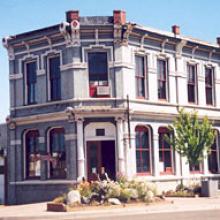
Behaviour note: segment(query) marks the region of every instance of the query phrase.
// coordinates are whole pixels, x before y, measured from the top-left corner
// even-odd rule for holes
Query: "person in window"
[[[105,167],[101,167],[101,172],[99,176],[99,180],[102,181],[108,181],[109,183],[110,179],[111,178],[109,178],[107,173],[105,171]]]

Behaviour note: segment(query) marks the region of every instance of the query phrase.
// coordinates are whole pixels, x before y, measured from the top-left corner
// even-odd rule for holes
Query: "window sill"
[[[62,184],[69,184],[78,182],[75,180],[54,180],[50,179],[52,180],[27,180],[14,182],[10,182],[11,185],[36,185],[34,184],[39,185],[48,185],[52,184],[56,185],[57,183],[57,185]]]
[[[152,176],[152,173],[148,172],[143,172],[145,173],[136,173],[136,176]]]

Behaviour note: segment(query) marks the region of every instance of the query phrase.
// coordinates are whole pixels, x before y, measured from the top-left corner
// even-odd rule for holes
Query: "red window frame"
[[[136,55],[135,58],[135,62],[136,64],[135,69],[135,73],[136,89],[136,97],[138,98],[142,98],[142,99],[146,98],[146,77],[147,73],[146,72],[147,68],[146,57],[144,56]],[[139,67],[137,59],[142,59],[141,64],[142,62],[141,70]],[[139,88],[142,87],[144,88]],[[143,92],[140,92],[141,91]]]
[[[208,157],[208,162],[209,172],[215,174],[219,173],[219,169],[220,163],[219,165],[220,160],[219,155],[219,139],[218,141],[219,136],[219,132],[216,130],[215,129],[216,135],[216,136],[213,144],[210,149],[210,153]],[[215,158],[216,165],[216,169],[214,168],[213,170],[212,163],[212,158]]]
[[[31,172],[30,168],[32,167],[36,167],[38,165],[36,164],[39,160],[40,162],[40,152],[38,140],[39,136],[39,131],[37,130],[29,130],[25,135],[25,154],[26,162],[25,166],[26,170],[26,179],[40,179],[40,176],[42,175],[31,175],[30,172]],[[36,142],[35,143],[33,147],[34,147],[33,152],[30,152],[30,148],[31,148],[29,140],[30,138],[34,138]],[[32,166],[31,164],[32,162]]]
[[[188,95],[188,102],[191,103],[196,104],[197,102],[197,69],[196,65],[190,64],[188,64],[187,67],[187,77],[188,81],[187,79]]]
[[[142,169],[139,173],[137,170],[137,175],[151,175],[152,173],[152,167],[151,148],[151,143],[150,132],[149,128],[142,126],[137,126],[135,129],[136,135],[136,139],[138,136],[138,143],[140,144],[138,148],[137,145],[137,138],[136,141],[136,153],[139,152],[140,152],[140,160],[142,165],[141,169]],[[147,140],[148,145],[147,146],[143,146],[142,142],[141,133],[146,131],[148,139]],[[148,153],[149,161],[144,161],[143,158],[143,152],[147,152]],[[148,171],[144,171],[143,164],[144,166],[144,162],[149,164],[147,164],[149,168]],[[136,169],[137,167],[137,161],[136,163]]]
[[[167,100],[167,81],[168,65],[167,67],[168,61],[163,59],[158,59],[157,62],[157,73],[158,89],[158,99],[161,100]],[[159,86],[162,85],[162,87]]]
[[[206,104],[209,105],[213,105],[213,89],[214,77],[213,68],[211,68],[205,67],[205,81],[206,97]]]
[[[171,145],[170,144],[168,149],[165,145],[164,135],[166,135],[167,134],[168,136],[171,135],[170,131],[165,127],[161,127],[158,129],[159,139],[159,158],[161,153],[162,155],[162,160],[160,157],[160,162],[163,162],[165,170],[160,172],[161,175],[165,175],[170,174],[168,175],[174,174],[174,154],[173,149]],[[165,167],[165,152],[169,152],[170,157],[170,161],[171,165],[168,170],[168,167]],[[166,143],[167,145],[168,147],[168,143]]]

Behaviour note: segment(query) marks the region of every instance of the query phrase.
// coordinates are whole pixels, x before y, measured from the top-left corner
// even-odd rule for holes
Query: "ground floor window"
[[[171,146],[166,142],[164,138],[166,134],[169,137],[171,134],[167,127],[160,127],[158,131],[159,135],[159,166],[160,174],[170,174],[174,173],[174,162],[173,151],[172,146]]]
[[[150,134],[149,129],[146,127],[141,126],[137,126],[135,130],[136,136],[136,167],[137,173],[151,173],[151,159]]]
[[[40,178],[41,163],[40,156],[40,152],[38,140],[39,136],[39,134],[38,130],[30,130],[32,131],[28,131],[25,136],[25,141],[26,159],[26,178]]]
[[[219,144],[218,140],[219,134],[216,130],[216,135],[213,145],[211,146],[210,153],[208,157],[208,161],[209,171],[214,174],[219,172],[219,161],[220,163],[219,158],[220,160],[219,155]]]
[[[203,164],[202,163],[194,165],[193,165],[189,163],[189,164],[190,173],[202,173],[203,171]]]
[[[50,153],[52,158],[50,162],[50,178],[58,179],[62,179],[66,178],[66,155],[65,146],[64,129],[62,128],[55,128],[51,130],[50,131]]]

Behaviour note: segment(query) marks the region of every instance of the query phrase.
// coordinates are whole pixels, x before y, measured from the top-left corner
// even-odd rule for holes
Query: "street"
[[[73,213],[67,216],[59,216],[37,217],[8,217],[0,218],[0,220],[28,220],[32,219],[37,220],[73,220],[71,219],[77,220],[88,219],[95,220],[93,219],[100,220],[146,220],[144,219],[151,220],[161,220],[159,219],[168,220],[186,220],[184,219],[191,220],[219,220],[220,218],[220,210],[207,210],[205,211],[193,211],[181,212],[161,213],[149,214],[145,213],[129,214],[124,213],[122,214],[116,214],[100,215],[94,215],[90,217],[86,216],[76,217],[77,216]]]

